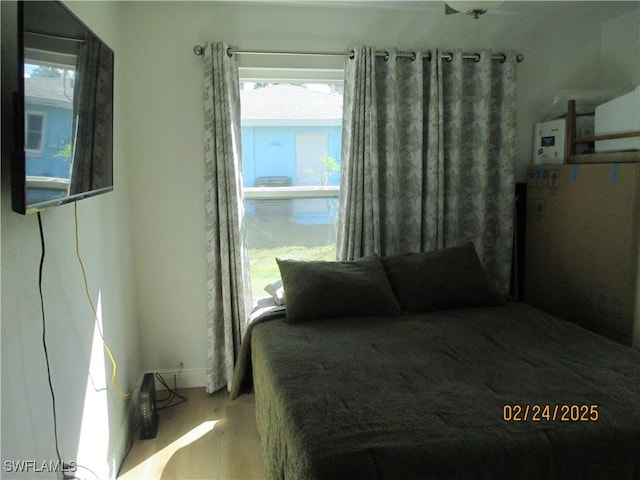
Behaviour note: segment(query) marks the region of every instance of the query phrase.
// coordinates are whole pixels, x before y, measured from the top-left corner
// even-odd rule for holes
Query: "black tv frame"
[[[2,169],[3,177],[9,173],[11,180],[12,211],[22,214],[27,214],[109,192],[113,190],[113,119],[114,56],[113,50],[67,7],[60,1],[17,1],[1,0],[2,34]],[[25,2],[31,12],[41,4],[50,10],[56,7],[71,30],[70,36],[76,35],[80,32],[93,37],[104,51],[112,56],[112,67],[109,73],[111,89],[110,104],[107,109],[110,120],[107,138],[110,154],[104,164],[108,173],[104,184],[97,186],[92,184],[88,189],[51,200],[31,204],[27,204],[27,185],[25,143],[24,37],[25,11]],[[77,158],[73,161],[88,162],[95,162],[92,154],[90,158]],[[51,36],[64,34],[55,32],[56,28],[52,27]]]

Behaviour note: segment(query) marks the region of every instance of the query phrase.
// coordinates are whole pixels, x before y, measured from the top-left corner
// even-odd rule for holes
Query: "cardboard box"
[[[528,171],[524,301],[557,316],[582,325],[605,336],[640,349],[640,321],[639,262],[640,248],[640,163],[542,166],[530,167]]]
[[[620,152],[598,153],[585,154],[575,155],[570,158],[567,163],[575,164],[594,163],[629,163],[640,162],[640,151],[629,151],[625,152]]]

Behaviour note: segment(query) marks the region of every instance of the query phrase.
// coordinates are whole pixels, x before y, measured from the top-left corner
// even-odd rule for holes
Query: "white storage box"
[[[636,131],[640,131],[640,85],[635,90],[596,107],[595,112],[595,135],[601,135]],[[595,148],[596,152],[610,152],[619,151],[640,150],[640,137],[630,137],[618,139],[595,141]]]
[[[536,124],[534,133],[533,160],[533,164],[561,164],[565,163],[565,148],[566,126],[566,119],[565,118],[543,122]],[[593,136],[594,120],[593,115],[583,115],[576,117],[576,129],[578,137],[588,137]],[[584,153],[588,146],[584,144],[576,144],[576,154]]]
[[[565,119],[559,119],[536,124],[534,135],[533,158],[535,164],[564,164],[565,138]]]

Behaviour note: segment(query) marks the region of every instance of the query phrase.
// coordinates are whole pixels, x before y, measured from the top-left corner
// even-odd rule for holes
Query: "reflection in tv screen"
[[[17,197],[14,184],[14,209],[22,214],[113,190],[113,80],[114,52],[64,6],[58,2],[20,2],[22,13],[23,62],[21,68],[23,78],[24,152],[22,169],[24,176],[17,184],[18,193],[23,192],[23,198]]]

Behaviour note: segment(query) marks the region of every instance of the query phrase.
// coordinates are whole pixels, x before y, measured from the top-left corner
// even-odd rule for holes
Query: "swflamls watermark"
[[[46,473],[50,472],[73,473],[77,471],[77,461],[62,462],[58,460],[36,460],[25,459],[21,460],[3,460],[3,468],[6,473]]]

